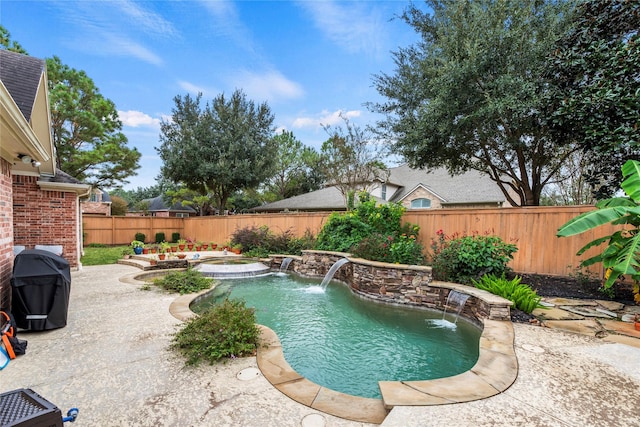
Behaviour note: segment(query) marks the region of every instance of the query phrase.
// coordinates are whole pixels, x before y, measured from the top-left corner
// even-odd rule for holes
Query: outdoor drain
[[[261,373],[259,369],[255,368],[246,368],[239,372],[236,376],[236,378],[242,381],[248,381],[256,378],[261,375]]]
[[[324,427],[326,424],[326,420],[322,415],[315,413],[307,415],[302,419],[301,424],[302,427]]]

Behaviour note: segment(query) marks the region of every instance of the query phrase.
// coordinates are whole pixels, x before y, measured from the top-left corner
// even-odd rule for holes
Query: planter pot
[[[188,244],[187,246],[190,251],[192,251],[194,246],[193,244]]]
[[[152,249],[149,251],[153,254],[157,253],[157,249]]]
[[[147,254],[149,253],[149,249],[145,248],[143,250],[142,248],[142,252],[143,254]]]
[[[141,247],[134,247],[133,249],[135,254],[138,255],[142,254],[143,252],[143,248]]]
[[[185,246],[184,244],[179,244],[178,247],[181,251],[184,250]]]
[[[201,246],[197,246],[196,249],[196,251],[201,251],[202,249],[202,247]]]
[[[215,250],[217,248],[217,244],[211,244],[211,250]]]
[[[177,252],[178,248],[177,246],[172,246],[171,248],[171,252],[175,252],[173,253]]]
[[[166,254],[162,253],[163,254],[158,254],[159,261],[160,260],[164,260],[166,258]]]
[[[186,258],[186,254],[179,254],[176,256],[180,259],[182,259]]]
[[[208,248],[208,244],[203,244],[202,247],[203,250],[207,250]]]
[[[241,250],[239,249],[231,249],[232,252],[236,254],[241,254]]]

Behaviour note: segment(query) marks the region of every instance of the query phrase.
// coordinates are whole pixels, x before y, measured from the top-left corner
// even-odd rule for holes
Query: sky
[[[0,22],[31,56],[42,58],[58,56],[64,64],[87,73],[104,97],[114,102],[130,145],[141,152],[140,168],[124,189],[154,186],[162,164],[155,148],[159,146],[160,122],[170,118],[175,96],[203,93],[203,102],[240,89],[256,104],[267,102],[275,117],[274,125],[277,129],[291,131],[303,144],[318,149],[328,136],[322,125],[344,126],[339,116],[344,115],[356,126],[363,128],[382,118],[366,109],[365,103],[384,101],[373,86],[373,75],[394,74],[393,52],[417,42],[419,36],[405,23],[397,18],[410,3],[406,1],[252,1],[166,0],[162,1],[98,0],[0,0]]]

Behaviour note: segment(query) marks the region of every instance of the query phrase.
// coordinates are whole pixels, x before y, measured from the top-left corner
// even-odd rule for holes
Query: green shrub
[[[278,253],[300,255],[303,249],[309,249],[313,247],[314,239],[313,234],[307,229],[305,235],[300,238],[294,237],[292,229],[287,229],[279,234],[275,234],[270,231],[267,226],[255,227],[257,226],[249,226],[244,228],[235,230],[230,239],[231,245],[242,245],[244,256],[259,257],[264,257],[271,253]]]
[[[516,245],[504,242],[500,237],[486,233],[482,235],[475,234],[471,235],[462,235],[458,233],[451,236],[445,236],[443,230],[438,230],[436,239],[432,240],[431,247],[432,251],[431,260],[434,278],[442,280],[466,284],[487,274],[501,275],[508,271],[507,263],[513,259],[513,255],[517,250]]]
[[[196,292],[210,288],[213,282],[213,279],[204,276],[199,271],[188,268],[187,270],[178,272],[171,272],[165,275],[164,277],[153,280],[153,283],[161,288],[171,292],[177,292],[181,294],[186,294]]]
[[[157,232],[155,235],[155,243],[160,243],[165,241],[165,233],[163,232]]]
[[[135,234],[135,236],[134,240],[140,241],[142,242],[146,242],[146,235],[142,233],[139,232]]]
[[[210,309],[188,321],[184,327],[175,336],[171,347],[176,349],[186,357],[188,365],[196,365],[203,361],[207,361],[212,364],[223,358],[250,355],[254,354],[259,341],[260,332],[256,322],[254,310],[246,307],[244,301],[227,299],[223,302],[214,306]]]
[[[473,284],[476,288],[481,289],[510,300],[514,304],[511,306],[530,314],[534,309],[538,307],[541,299],[531,287],[525,284],[520,284],[521,278],[517,276],[511,280],[506,279],[504,274],[500,277],[493,274],[483,275],[479,281],[472,280]]]
[[[392,262],[390,252],[390,247],[393,240],[392,236],[380,233],[375,233],[370,236],[363,239],[350,250],[353,256],[373,261]]]
[[[365,238],[371,235],[374,231],[372,227],[361,221],[356,212],[339,213],[335,212],[329,216],[326,223],[319,234],[315,243],[315,249],[322,250],[343,252],[347,252]]]
[[[173,232],[171,242],[173,243],[177,243],[180,239],[180,233],[178,232]]]
[[[401,233],[400,228],[401,220],[402,216],[406,209],[401,204],[395,203],[389,203],[376,206],[376,202],[367,193],[361,192],[359,195],[360,202],[354,211],[360,220],[374,229],[378,233],[390,235],[397,235]]]
[[[390,253],[392,262],[396,263],[414,265],[420,265],[424,264],[426,258],[425,257],[423,247],[416,239],[416,235],[410,235],[402,234],[392,242],[390,248]]]

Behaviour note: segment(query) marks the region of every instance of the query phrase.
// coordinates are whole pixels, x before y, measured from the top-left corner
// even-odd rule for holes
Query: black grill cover
[[[22,250],[14,259],[13,275],[11,279],[12,291],[12,311],[19,328],[31,330],[43,330],[59,328],[66,326],[70,291],[71,277],[69,264],[64,258],[45,250]]]

